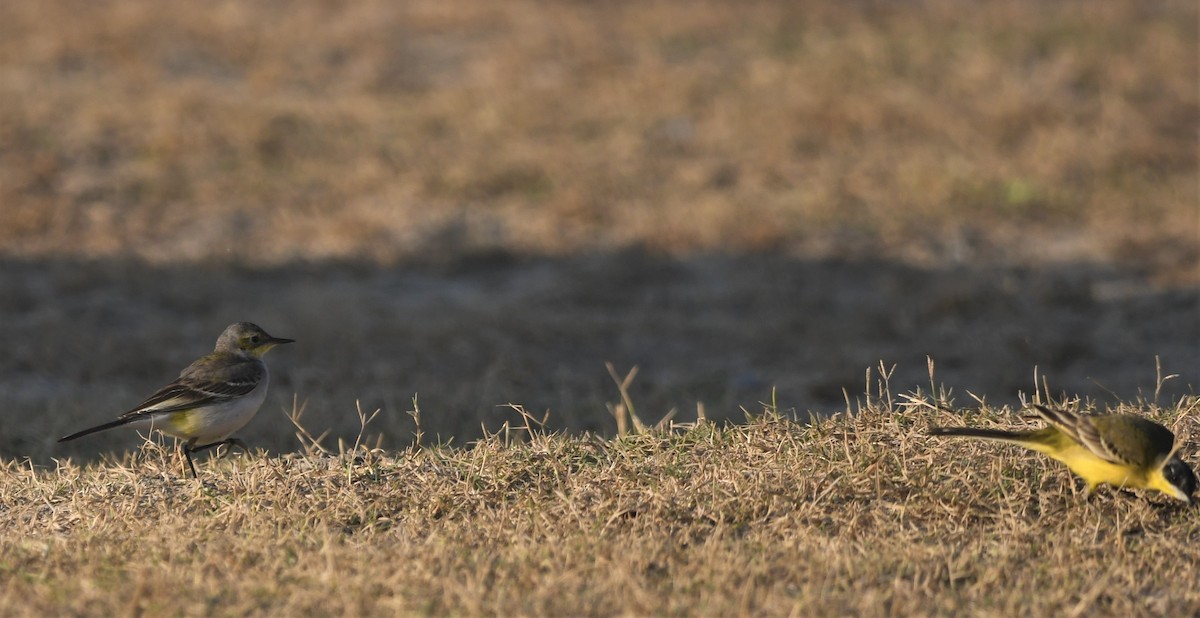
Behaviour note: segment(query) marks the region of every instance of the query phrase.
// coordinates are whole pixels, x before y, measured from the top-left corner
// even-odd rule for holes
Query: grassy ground
[[[1195,615],[1200,599],[1191,574],[1200,558],[1200,511],[1159,497],[1132,497],[1103,489],[1089,502],[1063,467],[1013,446],[926,438],[927,425],[961,423],[963,415],[935,411],[926,404],[891,405],[875,402],[848,415],[804,425],[766,411],[741,426],[707,424],[607,438],[553,435],[516,429],[484,439],[468,449],[435,447],[388,452],[347,444],[340,453],[323,454],[309,442],[308,454],[239,457],[202,464],[202,481],[181,477],[181,460],[153,443],[122,461],[35,471],[11,460],[0,466],[0,518],[7,538],[0,561],[1,600],[9,615],[215,614],[682,615]],[[1126,406],[1186,433],[1200,431],[1200,400],[1192,397],[1172,407]],[[1011,410],[977,409],[964,414],[969,423],[1010,426],[1021,422]]]

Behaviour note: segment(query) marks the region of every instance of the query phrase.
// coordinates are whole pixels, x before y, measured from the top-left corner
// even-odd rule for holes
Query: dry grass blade
[[[299,402],[299,395],[294,395],[292,409],[283,411],[296,429],[296,437],[307,455],[317,454],[332,455],[332,451],[320,444],[331,433],[328,429],[318,436],[311,435],[301,422],[307,402]]]
[[[638,367],[634,365],[624,377],[620,377],[611,362],[606,362],[605,366],[611,378],[617,386],[621,399],[620,403],[609,406],[610,413],[616,418],[618,425],[618,436],[626,436],[629,432],[629,426],[631,423],[635,433],[645,433],[646,427],[636,414],[632,400],[627,390],[638,372]]]

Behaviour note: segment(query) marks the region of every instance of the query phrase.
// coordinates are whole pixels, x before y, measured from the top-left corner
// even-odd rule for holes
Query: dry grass
[[[429,447],[392,453],[349,444],[338,454],[309,453],[272,457],[261,454],[204,463],[202,483],[182,476],[179,458],[152,443],[125,459],[83,468],[66,461],[53,470],[34,470],[10,460],[0,468],[1,600],[9,615],[177,613],[181,614],[718,615],[1192,615],[1200,610],[1200,596],[1190,576],[1200,558],[1200,512],[1157,498],[1134,498],[1106,490],[1088,502],[1064,468],[1020,449],[968,441],[938,441],[923,436],[925,426],[965,420],[916,403],[898,405],[877,401],[848,414],[803,425],[767,410],[740,427],[708,423],[606,439],[510,430],[465,448]],[[1200,399],[1190,398],[1173,407],[1123,406],[1195,435],[1200,428]],[[970,423],[1017,423],[1011,410],[982,409],[966,413]]]

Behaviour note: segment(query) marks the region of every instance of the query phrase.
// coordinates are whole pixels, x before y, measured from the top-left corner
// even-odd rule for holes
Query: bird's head
[[[260,358],[268,351],[277,345],[294,342],[290,339],[273,337],[260,327],[252,323],[240,322],[229,325],[217,340],[216,352],[225,352],[248,355]]]
[[[1192,494],[1196,492],[1198,483],[1196,475],[1188,464],[1176,456],[1172,456],[1162,468],[1162,474],[1172,490],[1167,492],[1189,504],[1193,504]]]

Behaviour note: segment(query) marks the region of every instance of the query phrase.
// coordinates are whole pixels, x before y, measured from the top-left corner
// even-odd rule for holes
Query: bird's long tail
[[[118,419],[113,421],[89,428],[63,437],[58,440],[59,443],[73,440],[90,434],[102,431],[127,424],[134,419]]]
[[[1013,442],[1023,444],[1027,443],[1034,432],[1026,431],[1010,431],[965,427],[940,427],[934,426],[928,428],[928,435],[935,436],[955,436],[979,438]]]

